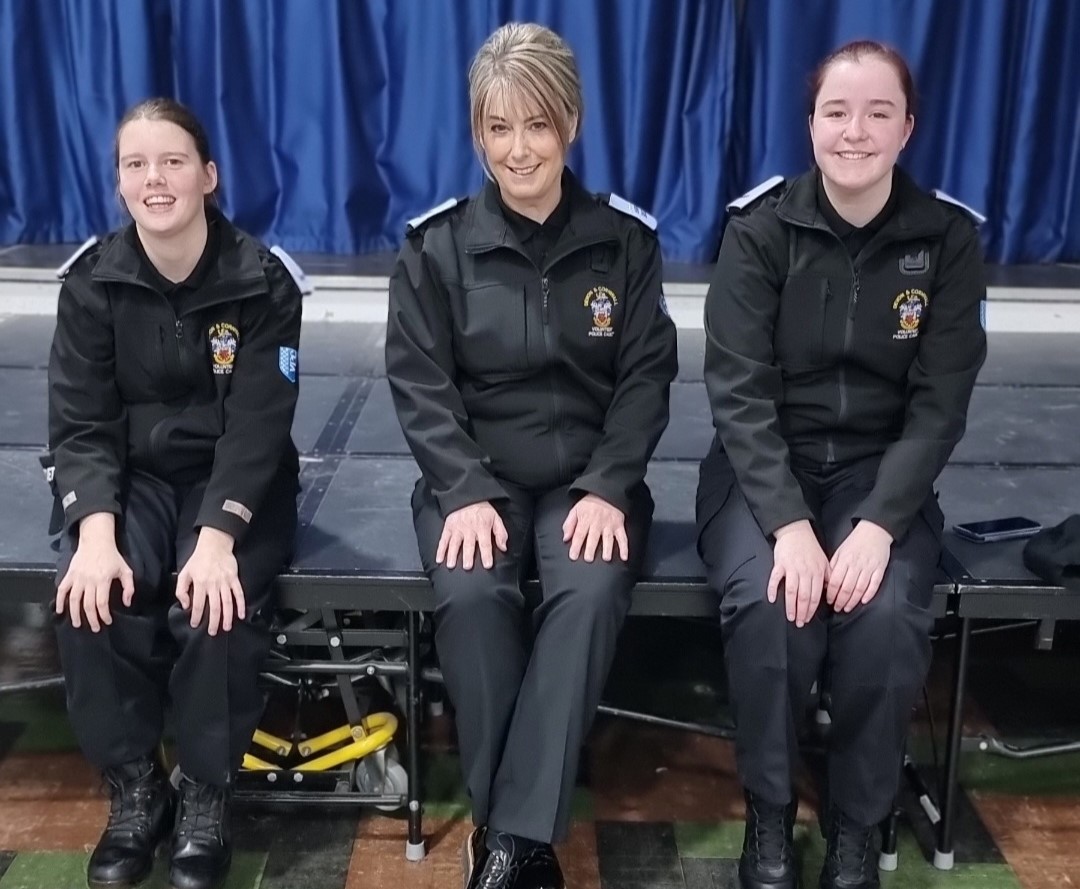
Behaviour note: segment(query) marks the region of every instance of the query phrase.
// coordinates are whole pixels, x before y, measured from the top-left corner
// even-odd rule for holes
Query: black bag
[[[1080,514],[1073,514],[1056,526],[1042,530],[1027,542],[1023,550],[1023,563],[1030,571],[1053,584],[1066,587],[1072,592],[1080,593]]]

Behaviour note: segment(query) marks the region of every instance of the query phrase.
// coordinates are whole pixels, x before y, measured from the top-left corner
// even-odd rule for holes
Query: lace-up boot
[[[796,799],[785,806],[770,803],[746,790],[746,822],[743,847],[738,869],[740,889],[797,889],[798,881],[793,842],[793,829],[797,807]]]
[[[170,885],[176,889],[216,889],[225,879],[231,864],[231,844],[228,821],[229,790],[212,785],[199,783],[182,774],[179,791],[179,801],[174,829],[170,869]]]
[[[167,833],[172,814],[172,793],[163,770],[148,756],[134,761],[105,769],[103,775],[110,792],[110,811],[108,823],[88,862],[87,881],[91,889],[119,889],[136,885],[151,873],[155,849]]]
[[[826,828],[827,850],[820,881],[820,889],[876,889],[880,887],[875,839],[876,825],[866,826],[857,823],[842,813],[839,809],[832,807],[829,811]]]

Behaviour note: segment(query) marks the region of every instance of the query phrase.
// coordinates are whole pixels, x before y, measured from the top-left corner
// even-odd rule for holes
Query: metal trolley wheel
[[[400,795],[403,802],[375,806],[381,811],[392,812],[404,806],[408,791],[408,774],[398,759],[396,748],[391,745],[381,750],[371,753],[357,761],[353,767],[352,782],[357,791],[364,793],[387,795]]]

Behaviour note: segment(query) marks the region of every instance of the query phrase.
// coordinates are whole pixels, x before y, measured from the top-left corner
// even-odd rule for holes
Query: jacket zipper
[[[557,476],[563,478],[565,461],[563,444],[558,428],[561,411],[560,397],[555,382],[555,375],[553,371],[549,371],[547,375],[549,390],[551,395],[552,411],[551,422],[553,437]],[[549,320],[550,282],[546,273],[541,272],[541,280],[543,335],[545,347],[545,353],[549,363],[552,357],[554,348]]]
[[[854,335],[854,324],[861,285],[860,284],[859,269],[849,257],[852,265],[852,282],[849,298],[842,357],[846,358],[850,353],[852,347]],[[846,382],[846,365],[842,361],[839,368],[839,379],[838,383],[839,401],[837,423],[842,422],[848,410],[848,394]],[[835,445],[833,439],[830,435],[827,439],[827,462],[835,462]]]

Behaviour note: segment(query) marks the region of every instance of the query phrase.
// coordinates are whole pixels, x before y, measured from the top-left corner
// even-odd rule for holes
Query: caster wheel
[[[399,795],[404,797],[408,790],[408,776],[404,767],[392,756],[387,756],[385,750],[368,755],[355,764],[353,772],[353,784],[359,792],[374,794]],[[380,811],[392,812],[404,806],[404,802],[376,806]]]

